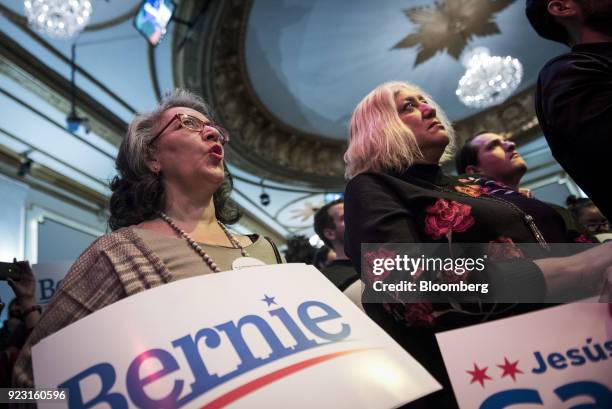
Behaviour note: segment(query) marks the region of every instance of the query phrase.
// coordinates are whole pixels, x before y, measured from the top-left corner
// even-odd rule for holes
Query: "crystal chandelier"
[[[465,74],[460,78],[456,94],[464,105],[474,108],[482,108],[496,105],[507,99],[517,88],[523,78],[523,68],[518,59],[510,57],[491,56],[488,49],[482,47],[478,47],[466,55],[462,62],[467,69]]]
[[[38,31],[51,37],[58,38],[69,38],[81,31],[87,23],[92,13],[92,6],[89,0],[25,0],[24,5],[25,11],[29,24]]]

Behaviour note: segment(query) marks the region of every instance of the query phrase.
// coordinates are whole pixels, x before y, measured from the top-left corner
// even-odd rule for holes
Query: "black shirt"
[[[341,291],[345,290],[359,278],[359,274],[355,270],[349,259],[343,259],[341,260],[334,260],[329,265],[322,269],[322,273]]]
[[[538,80],[535,103],[537,116],[553,155],[565,170],[593,201],[607,218],[612,220],[612,196],[610,178],[612,174],[611,162],[612,156],[612,42],[600,43],[580,44],[573,47],[571,52],[557,57],[548,62],[541,71]]]
[[[545,239],[549,243],[564,243],[573,240],[569,237],[565,221],[557,209],[544,202],[534,198],[530,198],[511,188],[493,180],[477,176],[475,177],[470,176],[468,177],[488,190],[491,195],[507,201],[513,204],[529,215],[533,217],[535,223],[542,233]]]

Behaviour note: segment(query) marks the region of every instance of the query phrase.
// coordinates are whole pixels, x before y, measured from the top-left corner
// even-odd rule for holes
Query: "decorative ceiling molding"
[[[534,100],[535,90],[535,85],[528,88],[514,95],[502,104],[480,112],[475,115],[454,123],[454,127],[456,132],[457,146],[461,146],[466,139],[475,134],[482,131],[488,131],[504,134],[515,141],[519,144],[525,143],[542,134],[542,132],[536,117]]]
[[[438,52],[446,51],[449,55],[458,60],[470,40],[474,38],[492,35],[500,33],[499,27],[493,19],[494,15],[512,4],[515,0],[444,0],[429,6],[422,6],[404,10],[405,15],[416,27],[417,31],[409,34],[395,45],[391,49],[419,47],[414,67],[432,58]]]
[[[0,135],[1,135],[19,143],[24,146],[24,150],[22,154],[25,158],[32,153],[38,152],[46,157],[51,159],[55,162],[92,181],[107,189],[109,180],[97,177],[86,172],[73,165],[71,162],[68,162],[57,156],[28,142],[28,141],[12,132],[0,126]]]
[[[200,92],[214,108],[221,121],[232,133],[232,141],[228,146],[228,161],[240,168],[270,180],[307,186],[335,189],[341,189],[344,184],[344,163],[342,158],[347,142],[334,140],[300,131],[288,125],[272,114],[258,98],[250,82],[245,61],[245,36],[252,0],[236,0],[217,3],[209,9],[208,25],[200,30],[194,30],[193,36],[180,51],[176,49],[185,31],[182,27],[175,27],[173,50],[173,64],[175,68],[175,84]],[[188,21],[199,13],[196,2],[182,2],[178,13]]]
[[[15,12],[9,8],[5,6],[0,4],[0,13],[7,17],[8,19],[12,21],[16,24],[22,26],[24,25],[27,26],[27,18]]]
[[[314,215],[325,203],[323,194],[306,194],[288,202],[274,214],[274,218],[277,220],[287,219],[292,224],[286,223],[280,223],[286,228],[295,234],[299,232],[313,227],[314,219]]]
[[[17,172],[22,162],[22,157],[17,153],[4,146],[0,146],[0,173],[10,178],[15,179],[27,184],[34,189],[42,191],[70,204],[94,213],[103,213],[108,207],[108,198],[104,195],[73,180],[39,163],[34,162],[31,167],[29,174],[22,177],[17,176]]]
[[[51,69],[5,34],[0,31],[0,71],[13,80],[40,97],[59,110],[68,114],[71,108],[71,86],[70,81]],[[117,116],[77,86],[76,93],[76,100],[79,114],[89,118],[92,130],[98,135],[118,147],[128,125]]]
[[[24,31],[27,35],[57,58],[69,66],[71,65],[71,60],[59,51],[38,34],[31,30],[27,24],[27,18],[15,13],[8,8],[0,4],[0,13],[5,15],[10,20]],[[136,114],[136,110],[87,71],[77,64],[75,64],[76,72],[81,75],[108,95],[127,110],[132,113]]]

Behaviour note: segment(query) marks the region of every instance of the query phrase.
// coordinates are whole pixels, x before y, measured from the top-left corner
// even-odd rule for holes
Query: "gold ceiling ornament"
[[[409,34],[391,49],[407,48],[419,46],[417,57],[414,64],[415,67],[431,58],[440,51],[445,51],[454,58],[458,60],[463,50],[471,39],[500,33],[499,27],[493,19],[495,14],[506,8],[516,0],[437,0],[434,5],[408,9],[404,11],[409,20],[417,27],[417,31]]]
[[[325,204],[323,202],[314,204],[309,201],[307,201],[302,204],[300,208],[295,209],[291,210],[291,215],[292,213],[291,219],[298,219],[302,222],[307,221],[313,218],[315,213]]]

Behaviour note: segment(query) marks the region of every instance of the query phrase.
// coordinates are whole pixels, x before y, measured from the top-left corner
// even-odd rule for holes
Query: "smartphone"
[[[21,271],[18,265],[14,263],[10,262],[0,262],[0,280],[6,281],[8,277],[15,280],[20,280]]]

